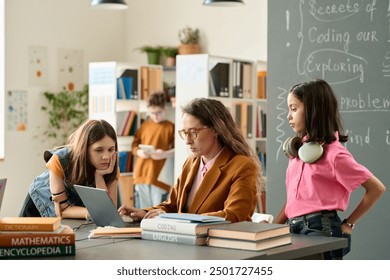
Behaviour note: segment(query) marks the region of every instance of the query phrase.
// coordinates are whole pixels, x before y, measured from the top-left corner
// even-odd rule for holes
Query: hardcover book
[[[224,223],[230,223],[224,220],[222,221],[202,223],[203,222],[193,222],[189,220],[182,219],[166,218],[158,217],[151,219],[143,219],[141,222],[141,229],[144,230],[175,233],[191,235],[206,235],[208,228],[214,225]]]
[[[142,233],[142,239],[147,240],[159,241],[166,242],[182,244],[195,245],[205,245],[207,236],[205,235],[191,235],[181,234],[166,232],[162,232],[143,230]]]
[[[254,223],[247,221],[240,222],[223,225],[219,225],[215,226],[209,228],[208,235],[212,237],[228,238],[244,240],[257,241],[274,237],[286,235],[290,235],[289,226],[285,224]]]
[[[63,229],[59,233],[53,232],[29,232],[25,231],[21,232],[0,232],[0,247],[30,246],[37,246],[60,245],[68,245],[75,244],[75,234],[73,230],[67,225],[62,225]]]
[[[61,217],[6,217],[0,219],[0,231],[54,231],[58,229],[61,225]]]
[[[7,259],[37,257],[42,257],[65,256],[71,256],[75,255],[76,248],[75,247],[75,243],[71,245],[62,245],[40,246],[14,247],[0,247],[0,259]]]
[[[248,250],[255,251],[259,251],[281,246],[291,244],[291,237],[290,233],[285,235],[279,236],[271,238],[255,241],[248,241],[241,239],[233,239],[213,237],[208,237],[207,241],[207,245],[213,247],[217,247],[235,249]]]

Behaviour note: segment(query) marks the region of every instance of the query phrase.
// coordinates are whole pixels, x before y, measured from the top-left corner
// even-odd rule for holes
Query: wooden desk
[[[113,239],[109,238],[95,239],[88,239],[88,232],[96,226],[93,223],[82,227],[76,231],[76,255],[71,257],[59,257],[55,259],[111,260],[120,260],[124,259],[133,260],[225,260],[252,259],[267,259],[276,260],[299,259],[322,259],[323,252],[343,248],[347,246],[347,240],[343,238],[335,238],[316,236],[292,235],[292,244],[257,252],[242,250],[227,249],[204,246],[196,246],[162,242],[137,239]],[[64,219],[63,224],[69,224],[72,228],[80,225],[84,221],[74,220],[68,220]]]

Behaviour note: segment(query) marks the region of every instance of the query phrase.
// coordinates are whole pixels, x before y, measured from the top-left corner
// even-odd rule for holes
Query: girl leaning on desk
[[[185,141],[192,155],[184,163],[181,174],[173,187],[167,200],[156,206],[144,209],[122,206],[118,209],[121,215],[128,215],[135,220],[140,220],[144,218],[151,218],[165,212],[176,213],[191,213],[223,217],[230,222],[250,221],[255,209],[257,192],[263,190],[263,180],[260,162],[247,143],[226,107],[220,101],[204,98],[198,98],[191,101],[182,108],[182,128],[179,132],[179,136]]]
[[[283,146],[286,154],[290,159],[286,173],[286,181],[287,201],[276,218],[274,223],[289,223],[291,233],[348,238],[348,247],[344,249],[331,251],[324,254],[324,259],[341,259],[350,249],[351,236],[354,225],[377,201],[385,191],[385,185],[366,168],[357,162],[341,143],[347,141],[348,137],[343,134],[341,120],[336,97],[331,87],[323,80],[314,80],[296,85],[291,88],[287,98],[289,124],[297,136],[288,138]],[[343,222],[339,217],[337,211],[346,211],[351,193],[361,185],[365,189],[365,193],[360,203]]]
[[[117,189],[119,173],[117,157],[117,140],[116,133],[112,126],[107,122],[103,120],[87,120],[68,138],[67,145],[45,152],[45,157],[47,169],[33,181],[30,186],[28,196],[21,212],[21,216],[61,216],[64,218],[88,218],[88,212],[73,186],[75,184],[104,189],[108,191],[112,200],[116,206],[117,198]]]

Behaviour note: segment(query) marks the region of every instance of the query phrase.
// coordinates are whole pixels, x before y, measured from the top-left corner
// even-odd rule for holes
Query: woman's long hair
[[[217,100],[205,98],[196,98],[191,101],[182,108],[182,112],[193,116],[200,120],[203,125],[214,128],[218,135],[218,140],[221,146],[226,147],[233,151],[234,153],[247,156],[253,161],[257,168],[257,185],[258,193],[265,191],[265,180],[262,174],[261,164],[258,157],[250,146],[249,146],[240,129],[233,119],[230,113],[223,103]]]
[[[68,181],[72,184],[77,184],[90,185],[95,183],[94,181],[95,167],[89,162],[88,153],[89,147],[93,144],[107,136],[114,140],[115,144],[115,151],[118,151],[117,138],[116,133],[112,126],[106,120],[88,120],[69,136],[67,143],[71,150],[70,157],[67,167],[68,175]],[[118,160],[112,173],[104,175],[105,182],[110,183],[116,179],[118,170]]]

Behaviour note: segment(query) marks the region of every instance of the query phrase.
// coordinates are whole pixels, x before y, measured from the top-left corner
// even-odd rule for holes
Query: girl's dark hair
[[[68,145],[71,149],[69,162],[67,166],[68,176],[68,181],[72,184],[80,184],[89,185],[94,183],[94,177],[95,169],[90,162],[88,156],[88,149],[93,144],[107,136],[114,140],[115,144],[115,151],[118,151],[117,137],[114,129],[106,120],[87,120],[74,132],[68,137]],[[112,182],[117,178],[118,168],[118,163],[116,163],[112,173],[104,175],[104,179],[107,184]]]
[[[200,120],[200,122],[204,125],[214,129],[218,135],[218,140],[221,146],[228,148],[237,154],[244,155],[252,159],[252,160],[257,167],[257,190],[260,192],[265,190],[265,182],[262,173],[261,164],[257,156],[248,144],[246,140],[243,136],[239,128],[234,121],[230,113],[223,103],[217,100],[205,98],[196,98],[189,102],[182,108],[182,112],[193,116]]]
[[[341,117],[338,108],[337,100],[333,90],[327,82],[321,79],[317,79],[308,82],[304,82],[293,86],[290,90],[291,93],[304,104],[305,112],[305,132],[302,136],[307,135],[308,137],[307,141],[313,141],[330,143],[336,140],[335,134],[336,130],[339,134],[339,142],[345,142],[348,140],[348,136],[344,134]]]

